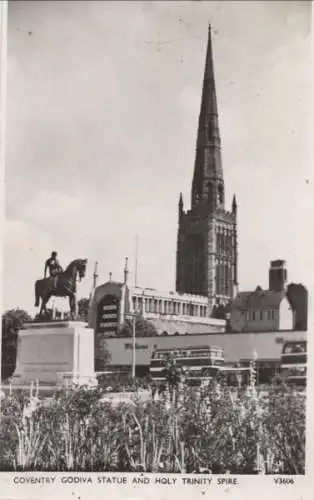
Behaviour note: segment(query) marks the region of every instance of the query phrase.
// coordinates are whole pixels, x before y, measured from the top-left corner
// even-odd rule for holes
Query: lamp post
[[[134,313],[128,313],[127,316],[128,319],[132,319],[132,378],[135,379],[136,359],[136,316],[138,316]]]
[[[256,384],[260,383],[259,382],[258,364],[257,362],[258,358],[258,354],[256,350],[254,348],[253,353],[253,367],[256,373]]]

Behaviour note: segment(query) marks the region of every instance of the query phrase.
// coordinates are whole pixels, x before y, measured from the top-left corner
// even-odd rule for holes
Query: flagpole
[[[134,282],[134,283],[135,288],[138,284],[138,239],[138,234],[136,234],[135,243],[135,265]]]

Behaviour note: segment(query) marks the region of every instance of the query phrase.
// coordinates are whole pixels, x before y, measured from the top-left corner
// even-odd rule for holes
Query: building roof
[[[224,329],[224,324],[220,325],[207,325],[203,323],[192,323],[188,321],[181,321],[171,320],[159,318],[147,318],[155,327],[159,335],[162,335],[165,331],[169,335],[174,335],[176,334],[181,335],[185,335],[186,333],[195,334],[205,334],[213,331],[219,329]]]
[[[208,305],[208,297],[200,295],[181,293],[174,291],[164,291],[151,288],[146,288],[139,286],[131,287],[133,286],[129,287],[131,295],[140,297],[144,296],[146,298],[151,298],[164,299],[172,301],[180,301],[194,303],[192,304]]]
[[[239,292],[234,300],[233,305],[235,308],[244,310],[252,308],[278,308],[282,300],[286,295],[286,291],[281,291],[263,290],[258,287],[255,291]]]

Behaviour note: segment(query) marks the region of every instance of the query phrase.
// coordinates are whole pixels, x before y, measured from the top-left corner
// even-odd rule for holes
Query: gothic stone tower
[[[221,153],[221,146],[213,65],[211,33],[209,26],[209,32],[200,112],[199,117],[194,174],[192,183],[191,202],[191,209],[185,212],[181,193],[179,201],[179,225],[177,243],[176,289],[180,293],[188,293],[208,296],[209,302],[209,315],[216,304],[226,305],[234,296],[237,289],[237,205],[235,195],[233,198],[231,211],[225,210],[225,193]]]

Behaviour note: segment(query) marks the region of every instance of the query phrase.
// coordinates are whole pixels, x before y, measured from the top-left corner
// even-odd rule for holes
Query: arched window
[[[210,203],[213,200],[214,196],[214,187],[212,182],[208,182],[207,185],[207,198]]]
[[[224,190],[223,185],[220,184],[218,187],[218,204],[222,205],[224,202]]]
[[[162,335],[164,336],[168,336],[168,332],[167,331],[163,331]]]
[[[179,334],[177,331],[173,334],[176,336],[180,335]]]
[[[217,233],[217,250],[218,254],[220,253],[222,249],[221,246],[221,235],[219,231]]]
[[[216,294],[220,295],[220,267],[218,263],[216,266]]]

